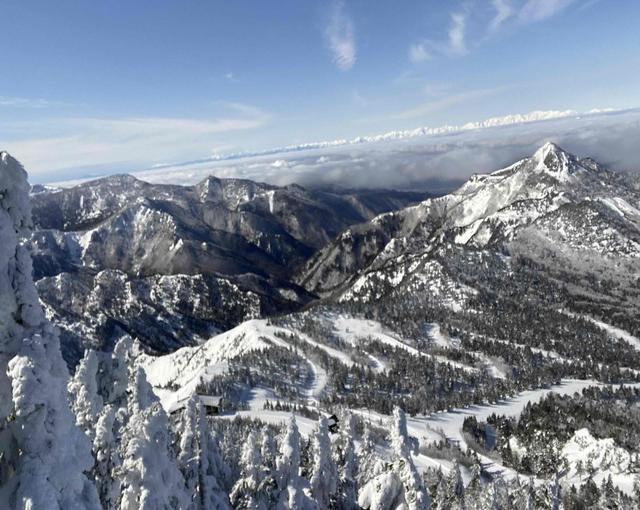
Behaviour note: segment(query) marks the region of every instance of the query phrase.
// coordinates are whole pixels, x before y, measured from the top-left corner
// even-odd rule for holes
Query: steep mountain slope
[[[38,289],[49,315],[61,327],[65,357],[71,361],[76,360],[88,344],[96,348],[107,348],[122,334],[127,333],[139,339],[153,352],[168,352],[181,346],[196,343],[216,331],[227,329],[246,319],[294,310],[309,302],[313,296],[289,281],[293,270],[347,226],[424,198],[425,194],[381,191],[308,191],[298,186],[277,187],[245,180],[208,178],[194,186],[151,185],[124,174],[89,182],[69,189],[35,189],[32,193],[35,229],[30,240]]]
[[[497,413],[517,417],[531,403],[552,392],[571,394],[592,386],[630,393],[640,380],[640,325],[637,312],[640,301],[640,227],[638,212],[640,193],[627,177],[566,153],[550,143],[528,158],[492,174],[474,177],[453,194],[379,216],[369,222],[351,227],[318,252],[299,274],[299,282],[324,298],[301,312],[243,323],[196,346],[182,348],[166,356],[138,358],[166,409],[177,413],[192,394],[222,397],[223,418],[256,418],[279,425],[294,411],[305,435],[311,431],[318,416],[348,410],[384,435],[393,406],[398,405],[411,415],[407,426],[415,445],[411,456],[421,471],[440,470],[455,474],[457,464],[479,462],[486,477],[535,476],[562,471],[562,458],[577,466],[577,459],[591,459],[603,468],[593,476],[600,484],[612,473],[612,483],[629,492],[638,468],[625,461],[638,451],[615,443],[606,434],[591,442],[587,428],[568,442],[539,455],[549,468],[514,465],[507,453],[487,450],[467,432],[467,419],[488,420]],[[617,421],[616,412],[604,412],[600,432]],[[567,475],[578,487],[586,482],[572,466]],[[618,404],[607,403],[613,409],[625,409]]]
[[[603,168],[588,158],[581,160],[552,144],[546,144],[531,157],[491,174],[475,176],[454,193],[396,212],[384,214],[367,223],[350,228],[332,243],[318,252],[298,275],[297,280],[310,291],[325,294],[337,291],[351,297],[367,298],[367,292],[375,292],[369,281],[381,279],[393,287],[412,286],[423,280],[443,280],[444,285],[464,292],[463,281],[443,276],[445,269],[439,259],[463,252],[469,257],[502,258],[524,256],[554,271],[566,270],[582,274],[606,269],[607,277],[621,282],[637,270],[640,251],[640,194],[627,177]]]

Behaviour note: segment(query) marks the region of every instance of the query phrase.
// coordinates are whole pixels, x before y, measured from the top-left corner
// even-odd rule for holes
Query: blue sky
[[[3,27],[0,31],[0,145],[14,154],[34,176],[50,179],[146,168],[155,164],[202,158],[215,154],[379,133],[397,129],[455,124],[535,110],[573,110],[582,112],[597,108],[625,109],[640,106],[640,3],[634,0],[524,0],[320,1],[306,0],[250,1],[176,0],[96,1],[4,0],[1,9]]]

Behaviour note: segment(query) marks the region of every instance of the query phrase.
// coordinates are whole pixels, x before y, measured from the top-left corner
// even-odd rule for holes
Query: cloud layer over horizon
[[[449,189],[453,183],[465,179],[474,173],[484,173],[499,169],[531,154],[546,141],[552,141],[580,157],[592,157],[612,169],[623,171],[640,171],[640,152],[637,148],[637,142],[640,138],[640,109],[626,111],[562,117],[550,120],[492,127],[394,140],[375,141],[359,144],[347,144],[307,150],[250,156],[230,160],[199,162],[133,173],[138,177],[151,182],[180,184],[195,183],[210,175],[225,178],[243,178],[280,185],[295,183],[306,186],[334,186],[364,188],[429,189]]]

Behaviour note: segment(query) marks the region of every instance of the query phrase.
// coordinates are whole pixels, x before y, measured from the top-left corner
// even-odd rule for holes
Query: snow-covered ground
[[[291,326],[284,328],[270,324],[265,320],[250,320],[231,330],[214,337],[198,347],[186,347],[166,356],[157,357],[141,356],[140,361],[166,410],[172,410],[177,402],[194,393],[198,385],[227,371],[229,360],[252,351],[269,349],[273,346],[291,347],[287,337],[294,333],[298,340],[320,349],[347,366],[355,364],[348,349],[342,350],[314,339]],[[470,406],[466,408],[407,418],[408,432],[423,445],[446,439],[464,450],[469,449],[462,432],[465,417],[475,416],[478,421],[485,421],[492,414],[517,417],[528,403],[538,401],[551,392],[573,395],[587,387],[602,384],[592,380],[563,380],[561,384],[548,388],[525,391],[509,399],[491,404]],[[345,315],[326,314],[324,318],[337,338],[354,347],[369,338],[418,356],[434,357],[439,361],[470,370],[478,369],[421,351],[378,322]],[[278,398],[270,389],[257,387],[249,389],[243,398],[248,410],[221,414],[221,419],[228,419],[238,416],[257,418],[273,424],[285,424],[292,414],[287,411],[264,410],[266,400],[273,402]],[[621,459],[605,440],[584,441],[585,433],[567,446],[567,459],[571,461],[584,458],[605,459]],[[328,381],[328,374],[317,362],[298,350],[309,367],[309,376],[302,391],[310,406],[315,406],[321,398]],[[452,467],[451,461],[434,458],[415,452],[414,459],[418,468],[440,467],[447,473]],[[458,341],[443,334],[437,324],[431,324],[427,333],[437,347],[444,348],[454,346]],[[392,417],[363,409],[354,409],[356,413],[378,427],[390,428]],[[484,468],[492,474],[514,477],[517,473],[484,455],[479,455]],[[600,322],[595,322],[613,336],[622,338],[633,345],[640,346],[640,341],[628,333]],[[614,482],[624,490],[631,490],[634,478],[620,469],[612,474]],[[316,425],[316,421],[297,414],[296,418],[302,435],[311,435]],[[504,376],[499,367],[485,356],[479,359],[485,362],[496,377]],[[373,369],[380,371],[385,369],[384,361],[368,353]],[[578,481],[576,471],[570,469],[566,479]]]
[[[632,335],[626,331],[620,328],[613,326],[601,321],[591,317],[584,317],[589,320],[608,333],[612,337],[616,339],[621,339],[629,344],[636,349],[640,351],[640,339]]]
[[[393,332],[377,321],[362,319],[345,315],[336,315],[333,319],[333,325],[334,333],[345,341],[355,346],[363,339],[371,339],[408,352],[416,356],[422,356],[431,358],[442,363],[448,363],[458,368],[469,371],[475,371],[475,368],[456,361],[450,360],[443,356],[433,355],[419,350],[403,341],[397,334]],[[452,345],[452,340],[446,340],[438,325],[432,324],[427,334],[433,339],[435,345],[449,347]]]
[[[549,388],[525,391],[510,399],[492,404],[468,407],[447,412],[435,413],[428,416],[407,416],[407,426],[409,434],[414,437],[423,445],[446,439],[456,444],[463,450],[469,449],[462,432],[464,419],[469,416],[475,416],[478,421],[485,421],[492,414],[518,417],[528,403],[536,402],[552,392],[564,395],[579,393],[586,387],[603,385],[595,380],[576,380],[566,379],[559,384]],[[579,459],[585,464],[590,458],[596,468],[603,468],[593,476],[597,483],[610,474],[614,483],[624,491],[632,492],[634,476],[625,472],[629,458],[627,452],[615,446],[611,440],[595,440],[587,431],[580,431],[567,443],[562,452],[569,462],[570,469],[566,476],[566,481],[573,483],[579,482],[575,467]],[[223,414],[220,419],[232,419],[237,416],[256,418],[268,423],[279,425],[285,424],[293,413],[286,411],[264,410],[262,406],[265,400],[272,398],[267,390],[257,390],[249,410]],[[454,466],[450,460],[429,457],[419,452],[413,452],[414,461],[418,469],[440,468],[447,474]],[[392,423],[392,417],[369,410],[361,409],[353,409],[355,413],[375,426],[390,430]],[[493,474],[508,477],[514,477],[519,473],[480,453],[479,457],[486,471]],[[312,434],[317,424],[315,420],[296,414],[296,419],[302,435],[307,436]],[[468,473],[463,469],[463,478],[468,479]]]

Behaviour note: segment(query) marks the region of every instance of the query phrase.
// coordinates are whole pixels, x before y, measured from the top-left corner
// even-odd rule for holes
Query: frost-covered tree
[[[276,508],[281,509],[299,509],[310,508],[310,504],[307,497],[304,492],[305,481],[299,474],[301,461],[300,438],[299,430],[294,416],[292,415],[283,436],[280,447],[280,451],[276,463],[278,492]]]
[[[209,428],[205,411],[201,403],[198,407],[198,436],[200,447],[200,493],[202,509],[223,510],[230,509],[227,490],[230,480],[230,469],[223,459],[220,449],[218,438]]]
[[[117,410],[114,406],[108,405],[102,411],[95,427],[95,437],[93,441],[93,447],[95,462],[91,475],[97,488],[100,500],[105,510],[113,510],[117,508],[121,487],[119,476],[121,461],[119,449],[114,432]]]
[[[364,429],[361,442],[357,450],[357,458],[359,469],[358,468],[357,483],[358,487],[361,487],[378,475],[382,473],[384,466],[380,456],[377,452],[375,442],[373,439],[369,424],[365,422]]]
[[[195,506],[198,499],[200,472],[200,442],[198,436],[198,420],[197,411],[198,401],[196,396],[192,396],[188,401],[183,411],[182,416],[180,431],[179,452],[177,458],[177,462],[185,480],[187,493]]]
[[[102,395],[104,402],[120,407],[126,407],[128,402],[127,391],[129,387],[133,363],[132,359],[133,340],[128,336],[122,336],[116,343],[110,358],[105,364],[104,370],[100,374],[98,387],[100,395]]]
[[[170,444],[168,418],[154,394],[142,368],[138,368],[130,386],[129,420],[124,429],[121,443],[123,460],[121,468],[122,491],[119,506],[120,510],[150,510],[181,509],[188,507],[188,499],[185,489],[185,481],[177,466],[170,449]]]
[[[258,441],[258,436],[256,431],[252,430],[249,434],[243,446],[240,460],[241,470],[240,477],[235,484],[230,494],[230,500],[235,509],[258,510],[266,510],[267,504],[265,493],[262,489],[261,485],[263,473],[262,466],[262,458]]]
[[[264,426],[261,432],[260,445],[260,451],[263,462],[263,465],[266,470],[270,470],[274,469],[275,465],[276,452],[277,448],[275,439],[272,430],[268,426]]]
[[[346,412],[343,417],[343,424],[341,428],[339,437],[336,443],[336,458],[339,471],[338,489],[337,494],[339,507],[347,509],[353,508],[357,508],[357,490],[358,460],[355,449],[354,440],[355,431],[354,418],[350,412]]]
[[[409,442],[409,438],[407,429],[406,416],[403,410],[398,407],[394,408],[394,425],[392,429],[391,440],[392,445],[395,455],[395,460],[394,464],[403,486],[404,490],[404,497],[409,510],[422,510],[430,508],[430,498],[424,486],[411,456]]]
[[[313,469],[311,479],[311,488],[313,497],[320,508],[328,508],[333,501],[334,503],[338,484],[338,476],[337,467],[331,455],[331,442],[329,435],[328,423],[325,417],[321,417],[314,435],[313,444]]]
[[[446,486],[447,500],[445,504],[446,507],[452,510],[457,509],[465,509],[465,489],[462,477],[459,463],[455,462],[447,480]]]
[[[98,384],[97,379],[99,368],[99,360],[94,350],[87,350],[78,365],[75,374],[69,383],[69,392],[71,396],[72,408],[75,415],[77,425],[82,429],[93,443],[95,436],[95,429],[97,421],[103,407],[103,400],[98,391]]]
[[[481,466],[479,462],[475,462],[471,469],[471,478],[466,488],[464,489],[465,493],[465,500],[470,501],[477,501],[480,496],[482,492],[482,485]]]
[[[44,316],[31,275],[32,271],[31,259],[25,246],[19,241],[19,237],[31,224],[31,211],[29,203],[29,188],[26,173],[20,164],[3,151],[0,155],[0,450],[0,507],[24,509],[66,509],[99,508],[97,493],[94,486],[85,475],[93,463],[88,439],[77,426],[69,405],[67,389],[69,374],[61,355],[58,333]]]
[[[391,444],[393,452],[393,462],[389,469],[368,482],[360,491],[358,501],[361,507],[379,510],[397,508],[402,505],[409,510],[429,510],[431,501],[412,459],[405,413],[398,406],[394,410],[394,420],[391,435]]]

